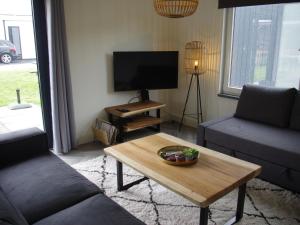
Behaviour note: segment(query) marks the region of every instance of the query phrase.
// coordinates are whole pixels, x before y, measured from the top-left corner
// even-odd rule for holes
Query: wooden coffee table
[[[239,188],[236,214],[235,217],[228,221],[225,225],[233,224],[239,221],[243,216],[245,195],[246,193],[246,183],[250,180],[259,175],[261,171],[261,167],[257,165],[228,156],[188,142],[183,140],[163,133],[158,134],[116,145],[105,149],[106,153],[117,159],[117,179],[118,191],[123,191],[149,178],[184,197],[194,203],[200,206],[200,225],[207,225],[208,219],[209,206],[222,197],[236,188]],[[200,154],[199,160],[196,164],[186,167],[178,167],[168,165],[161,161],[157,154],[158,150],[164,147],[173,145],[181,145],[191,147],[199,150]],[[123,170],[122,163],[126,164],[146,176],[141,179],[126,185],[123,184]]]

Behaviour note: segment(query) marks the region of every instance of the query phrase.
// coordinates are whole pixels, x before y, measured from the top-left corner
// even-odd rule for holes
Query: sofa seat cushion
[[[33,225],[72,225],[76,224],[85,225],[143,225],[143,223],[130,214],[124,209],[103,194],[98,194],[84,201],[64,210],[59,212],[40,221]]]
[[[71,206],[100,192],[96,186],[69,166],[56,156],[49,152],[41,156],[33,158],[11,166],[0,169],[0,184],[3,191],[12,204],[19,209],[29,223],[35,222],[52,214]]]
[[[0,224],[3,225],[28,225],[27,221],[25,219],[21,214],[9,201],[4,194],[0,188]]]
[[[231,118],[206,128],[205,133],[205,140],[224,147],[271,162],[300,171],[300,132],[276,127],[254,122],[236,118]]]

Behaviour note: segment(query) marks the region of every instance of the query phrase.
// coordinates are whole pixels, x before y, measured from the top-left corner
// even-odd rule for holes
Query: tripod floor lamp
[[[199,76],[203,74],[204,74],[204,62],[205,64],[204,57],[204,47],[201,41],[193,41],[188,43],[187,43],[185,47],[185,70],[187,74],[191,75],[191,77],[188,90],[182,115],[181,120],[179,127],[179,131],[181,130],[185,116],[197,119],[198,126],[200,123],[200,121],[203,122],[203,118],[201,98],[201,92],[200,81]],[[190,94],[192,86],[194,79],[196,83],[196,104],[197,110],[196,108],[196,113],[186,113],[187,106],[190,96]]]

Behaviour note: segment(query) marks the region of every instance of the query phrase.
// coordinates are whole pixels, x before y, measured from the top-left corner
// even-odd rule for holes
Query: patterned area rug
[[[200,212],[198,207],[182,197],[170,191],[153,181],[145,181],[123,192],[117,192],[116,187],[116,163],[114,159],[108,156],[101,156],[95,159],[74,165],[74,168],[104,190],[105,194],[142,221],[149,225],[199,225],[199,220]],[[300,225],[300,198],[299,194],[293,193],[271,184],[254,178],[248,185],[245,203],[245,210],[243,220],[237,224],[244,225]],[[210,207],[209,220],[209,225],[219,224],[223,224],[234,215],[237,198],[237,190],[220,199]],[[124,183],[138,179],[142,177],[141,175],[130,168],[124,166]]]

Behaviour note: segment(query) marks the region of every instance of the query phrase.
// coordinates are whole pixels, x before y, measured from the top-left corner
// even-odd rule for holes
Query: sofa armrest
[[[216,124],[229,119],[233,117],[233,115],[229,116],[224,117],[209,121],[203,123],[198,126],[197,133],[197,145],[204,146],[204,148],[206,144],[205,141],[205,129],[208,127]]]
[[[27,129],[8,133],[0,134],[0,165],[4,165],[30,158],[42,153],[45,153],[49,151],[47,137],[46,133],[36,128]]]

